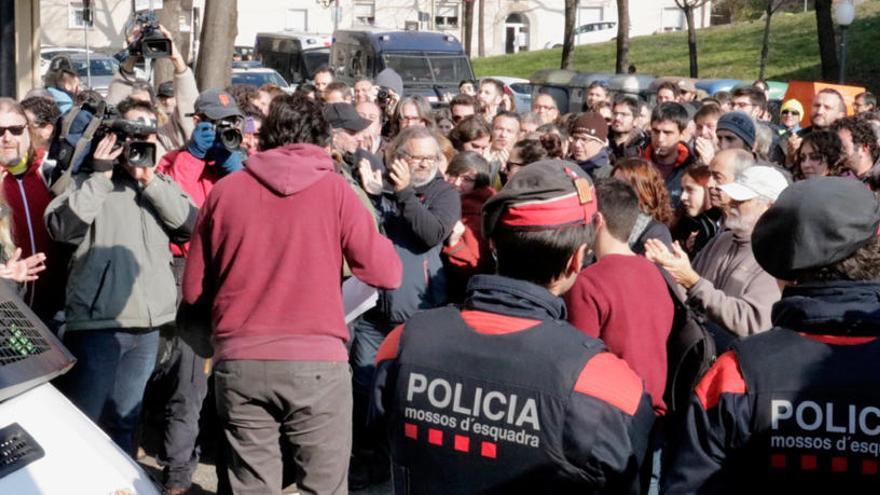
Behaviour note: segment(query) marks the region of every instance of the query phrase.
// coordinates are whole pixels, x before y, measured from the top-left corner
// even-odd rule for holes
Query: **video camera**
[[[108,135],[115,134],[118,143],[122,143],[123,151],[121,156],[128,165],[139,167],[152,167],[156,164],[157,150],[156,144],[145,140],[149,135],[157,133],[157,128],[153,125],[144,122],[122,119],[119,115],[117,109],[112,106],[105,106],[103,113],[99,114],[101,106],[93,107],[87,102],[83,104],[83,109],[92,112],[95,117],[100,119],[100,124],[94,135],[92,141],[95,145]],[[93,168],[102,167],[98,164],[93,164]],[[107,171],[96,168],[95,171]]]
[[[170,57],[172,52],[172,44],[171,40],[165,37],[159,29],[159,22],[158,17],[154,11],[138,13],[135,18],[135,24],[140,27],[141,34],[129,45],[129,53],[134,56],[141,56],[147,59],[154,58],[163,58]]]

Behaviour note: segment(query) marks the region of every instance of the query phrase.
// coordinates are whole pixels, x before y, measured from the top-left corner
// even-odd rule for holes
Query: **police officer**
[[[478,275],[471,279],[463,306],[422,311],[391,332],[378,351],[376,398],[390,438],[394,494],[585,493],[606,490],[610,493],[635,493],[637,475],[654,417],[641,379],[620,359],[609,353],[602,342],[576,330],[566,322],[566,307],[559,295],[567,291],[575,280],[592,239],[596,202],[590,180],[574,163],[552,160],[533,163],[517,174],[498,195],[488,201],[483,210],[484,233],[495,246],[499,275]]]
[[[722,355],[697,386],[684,433],[663,481],[666,494],[768,493],[874,493],[880,488],[878,470],[880,446],[880,339],[880,240],[877,235],[880,222],[880,203],[863,184],[848,178],[820,178],[799,182],[789,187],[760,219],[752,235],[753,250],[758,263],[785,286],[781,300],[772,308],[773,330],[737,342],[732,350]]]

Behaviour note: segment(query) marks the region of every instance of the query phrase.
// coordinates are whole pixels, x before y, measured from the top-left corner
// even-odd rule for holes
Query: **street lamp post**
[[[851,0],[839,0],[834,7],[834,14],[835,20],[841,31],[840,51],[839,72],[839,83],[842,84],[845,82],[845,78],[847,51],[847,39],[848,29],[854,20],[855,14],[855,8]]]

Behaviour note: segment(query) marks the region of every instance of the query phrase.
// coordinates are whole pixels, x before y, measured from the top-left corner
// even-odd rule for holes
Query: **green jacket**
[[[124,170],[116,169],[112,181],[101,173],[80,173],[62,194],[55,198],[46,209],[45,220],[49,234],[54,240],[74,246],[75,250],[69,265],[65,312],[68,330],[85,330],[119,328],[154,328],[174,320],[176,311],[176,288],[172,272],[169,242],[182,243],[189,239],[197,216],[197,209],[188,196],[168,177],[158,173],[146,187],[142,187]]]

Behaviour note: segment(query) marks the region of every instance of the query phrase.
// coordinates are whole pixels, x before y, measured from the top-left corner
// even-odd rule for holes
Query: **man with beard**
[[[531,110],[541,117],[542,125],[554,123],[559,116],[560,113],[555,100],[550,94],[545,92],[543,93],[539,91],[532,103]]]
[[[832,127],[839,136],[846,155],[846,165],[858,179],[867,184],[875,191],[880,187],[880,152],[877,142],[877,138],[869,121],[859,116],[853,116],[838,120]]]
[[[593,180],[610,177],[611,167],[608,149],[608,127],[602,116],[595,112],[587,112],[580,115],[573,121],[569,130],[570,134],[570,140],[569,150],[571,154],[571,159],[581,167]]]
[[[621,159],[640,156],[648,145],[650,140],[646,133],[636,125],[639,114],[639,103],[636,98],[629,96],[621,96],[614,101],[612,109],[612,120],[610,126],[610,133],[609,147],[615,159]]]
[[[837,90],[826,88],[816,93],[812,103],[810,120],[812,124],[796,133],[788,134],[782,138],[780,144],[784,145],[783,149],[786,153],[786,164],[793,164],[802,141],[802,137],[815,130],[823,130],[828,129],[838,120],[846,116],[846,105],[843,97]]]
[[[689,303],[704,310],[719,348],[724,349],[738,337],[743,337],[767,330],[771,327],[771,307],[780,297],[780,290],[774,278],[763,270],[755,260],[751,247],[751,233],[758,220],[789,184],[782,173],[771,166],[754,166],[748,168],[731,183],[718,186],[732,199],[723,224],[728,230],[715,236],[697,256],[692,264],[684,250],[676,243],[671,251],[662,242],[651,240],[646,241],[646,257],[661,266],[687,291]]]
[[[443,244],[461,217],[461,200],[455,188],[446,182],[439,170],[440,148],[431,129],[420,126],[404,128],[389,146],[391,151],[386,162],[389,187],[384,188],[381,174],[362,174],[363,186],[373,201],[387,235],[391,240],[403,264],[403,281],[398,289],[380,291],[379,304],[354,322],[354,338],[351,350],[354,392],[354,454],[351,488],[365,486],[388,477],[387,458],[377,448],[376,440],[364,435],[376,354],[379,346],[390,331],[420,310],[437,307],[446,303],[446,283],[441,256]]]

